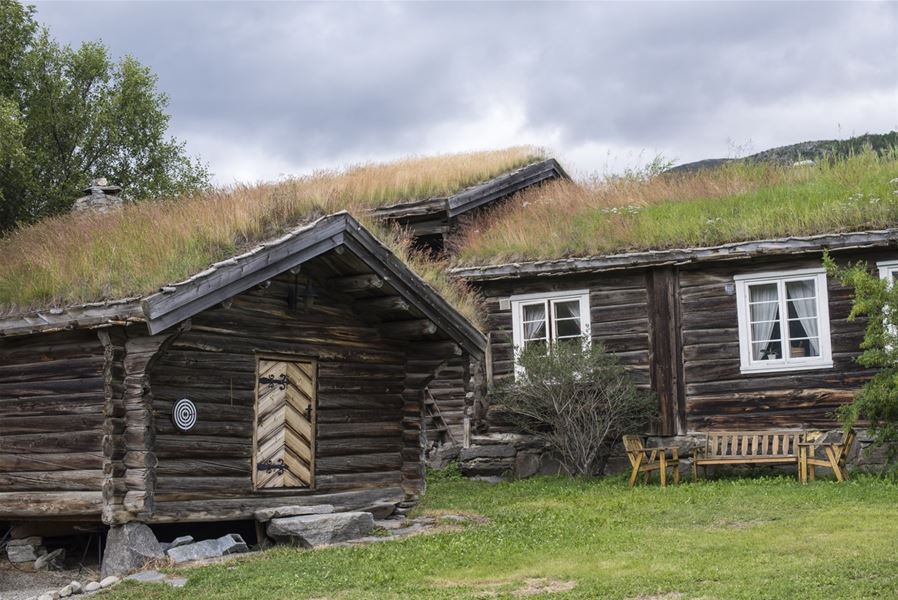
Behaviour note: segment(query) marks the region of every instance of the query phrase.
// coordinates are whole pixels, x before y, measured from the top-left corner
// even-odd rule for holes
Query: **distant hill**
[[[843,140],[826,140],[808,141],[766,150],[749,156],[738,158],[726,158],[706,159],[675,166],[670,168],[666,172],[693,172],[722,165],[734,161],[757,161],[790,164],[804,160],[819,160],[825,157],[843,157],[861,150],[868,145],[876,152],[881,153],[890,148],[898,146],[898,130],[883,134],[867,134]]]

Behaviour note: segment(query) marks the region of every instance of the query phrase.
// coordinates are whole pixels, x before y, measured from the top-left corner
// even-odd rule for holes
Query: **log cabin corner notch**
[[[6,317],[0,320],[0,520],[14,522],[44,519],[99,521],[112,525],[135,520],[151,523],[246,519],[262,506],[329,503],[340,509],[357,509],[414,498],[424,483],[420,440],[423,390],[444,364],[461,356],[482,357],[486,343],[481,333],[347,213],[335,213],[148,296]],[[257,399],[259,361],[270,357],[301,362],[309,382],[314,382],[313,438],[312,476],[270,489],[253,484],[258,463],[278,461],[257,459],[254,440],[259,422]],[[173,405],[186,397],[196,406],[197,422],[188,432],[180,431],[171,418]]]

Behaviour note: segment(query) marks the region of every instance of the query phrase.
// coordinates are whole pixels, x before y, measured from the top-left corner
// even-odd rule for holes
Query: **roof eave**
[[[736,242],[717,246],[679,249],[645,251],[587,257],[515,262],[493,265],[458,267],[449,270],[452,275],[471,281],[485,281],[534,277],[560,276],[570,274],[599,272],[659,266],[668,264],[681,265],[703,262],[741,260],[765,256],[783,256],[819,252],[825,249],[840,250],[898,246],[898,228],[892,229],[822,234],[810,236]]]

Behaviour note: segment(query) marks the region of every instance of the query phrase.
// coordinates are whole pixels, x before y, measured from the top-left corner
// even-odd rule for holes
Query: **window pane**
[[[752,357],[754,361],[773,360],[777,360],[782,359],[782,344],[778,341],[773,342],[762,342],[752,343]]]
[[[799,318],[817,317],[817,303],[816,299],[800,299],[796,300],[790,300],[787,302],[788,312],[788,319]]]
[[[779,302],[764,302],[750,305],[750,316],[751,322],[775,321],[779,320]]]
[[[555,319],[560,319],[571,318],[579,320],[580,316],[580,304],[579,300],[571,300],[569,301],[560,301],[554,303],[555,315]]]
[[[778,289],[776,283],[768,283],[764,284],[749,285],[749,299],[751,303],[762,302],[774,302],[778,301]]]
[[[820,356],[819,346],[820,346],[818,338],[809,338],[802,340],[791,340],[789,346],[789,354],[790,358],[796,358],[815,357]]]
[[[781,333],[781,329],[779,321],[774,321],[772,322],[763,322],[751,325],[751,338],[753,342],[757,342],[780,341],[782,336]]]
[[[523,336],[524,342],[531,340],[545,340],[547,336],[547,330],[545,318],[545,303],[525,305],[522,307],[523,325]]]
[[[792,339],[799,338],[816,337],[818,336],[817,327],[817,318],[812,318],[810,319],[801,319],[789,320],[789,338]]]
[[[555,338],[572,337],[579,337],[583,334],[580,329],[580,319],[564,319],[555,321]]]
[[[786,283],[786,293],[787,299],[812,298],[816,295],[816,279],[807,279],[809,280],[791,281]]]

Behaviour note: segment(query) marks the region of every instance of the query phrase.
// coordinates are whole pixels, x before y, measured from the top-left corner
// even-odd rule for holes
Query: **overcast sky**
[[[564,4],[456,3],[320,4],[241,2],[38,2],[38,17],[58,40],[74,44],[101,38],[117,56],[129,53],[158,73],[160,89],[169,94],[173,134],[210,164],[218,183],[271,179],[312,169],[408,155],[532,144],[548,148],[572,173],[609,172],[646,162],[659,153],[677,162],[744,154],[794,142],[898,129],[898,3],[580,3]]]

